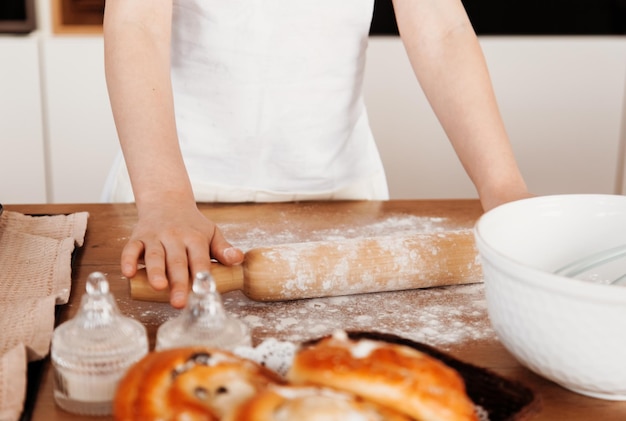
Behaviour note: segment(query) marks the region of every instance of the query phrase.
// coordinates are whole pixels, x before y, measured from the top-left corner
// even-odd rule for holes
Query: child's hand
[[[123,275],[130,278],[136,274],[139,260],[143,257],[149,282],[156,289],[163,289],[170,285],[170,304],[178,309],[185,306],[189,289],[189,283],[195,273],[210,269],[211,257],[226,265],[230,266],[242,263],[244,256],[242,251],[234,247],[226,240],[217,226],[200,212],[195,205],[183,207],[178,202],[152,207],[147,212],[145,206],[128,242],[123,249],[121,257],[121,269]]]

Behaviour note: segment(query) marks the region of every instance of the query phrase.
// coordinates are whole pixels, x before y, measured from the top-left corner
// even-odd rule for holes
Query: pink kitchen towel
[[[71,286],[71,262],[74,249],[83,245],[87,226],[88,212],[82,212],[66,215],[31,216],[5,210],[0,216],[0,326],[4,327],[0,339],[0,421],[11,421],[18,420],[23,410],[26,393],[28,362],[42,359],[48,354],[55,321],[55,305],[68,302]]]

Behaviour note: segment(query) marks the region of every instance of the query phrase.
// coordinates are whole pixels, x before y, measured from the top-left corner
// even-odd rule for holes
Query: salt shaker
[[[87,278],[86,291],[82,298],[81,305],[75,317],[61,324],[54,330],[51,347],[51,356],[55,378],[54,399],[60,407],[70,412],[85,415],[108,415],[112,413],[112,403],[118,383],[129,367],[146,355],[149,349],[146,328],[139,322],[121,314],[109,289],[108,281],[102,273],[94,272]]]
[[[249,328],[240,320],[228,314],[225,310],[214,280],[209,272],[198,272],[195,277],[187,304],[180,315],[163,323],[157,331],[156,350],[178,347],[199,345],[212,346],[223,349],[232,350],[239,346],[251,346],[251,340]]]

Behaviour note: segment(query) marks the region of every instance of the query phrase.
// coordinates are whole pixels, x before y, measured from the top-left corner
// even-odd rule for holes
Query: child
[[[138,260],[143,256],[151,286],[161,289],[171,284],[171,305],[182,308],[186,301],[189,274],[209,269],[211,256],[227,266],[242,263],[243,253],[229,244],[215,224],[198,211],[196,201],[282,201],[316,199],[360,199],[383,200],[388,198],[384,170],[369,126],[362,96],[362,86],[366,47],[374,0],[106,0],[104,28],[106,75],[111,103],[124,158],[114,170],[109,192],[110,201],[135,201],[140,219],[121,255],[122,273],[129,278],[135,274]],[[416,76],[474,185],[485,210],[529,195],[513,154],[499,113],[480,46],[460,0],[394,0],[394,6],[399,29]]]

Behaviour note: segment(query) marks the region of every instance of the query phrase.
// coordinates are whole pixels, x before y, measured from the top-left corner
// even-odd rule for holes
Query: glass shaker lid
[[[217,290],[215,281],[207,271],[197,273],[193,281],[192,288],[187,304],[179,316],[169,320],[160,326],[157,333],[156,349],[162,349],[186,346],[199,345],[212,346],[224,349],[233,349],[238,346],[250,346],[251,342],[250,332],[248,326],[237,318],[227,313],[223,305],[221,296]]]
[[[115,354],[121,356],[138,348],[143,349],[144,343],[147,349],[147,335],[145,327],[139,322],[120,313],[114,298],[109,289],[109,284],[105,276],[99,272],[95,272],[89,275],[86,284],[86,292],[82,297],[80,307],[76,315],[56,328],[53,337],[53,343],[56,353],[65,352],[71,355],[89,360],[114,358]]]

